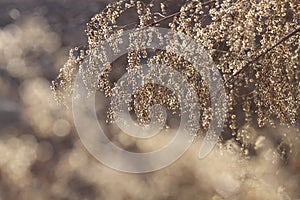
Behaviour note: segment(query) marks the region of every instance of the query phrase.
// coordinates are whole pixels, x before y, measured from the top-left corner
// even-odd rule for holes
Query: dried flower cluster
[[[146,3],[142,1],[132,1],[121,0],[110,4],[100,13],[93,17],[87,26],[88,45],[86,49],[78,50],[78,48],[70,51],[70,58],[61,70],[57,80],[53,81],[52,87],[58,101],[64,101],[65,93],[72,94],[74,77],[81,68],[83,62],[86,57],[96,52],[104,64],[107,56],[105,49],[95,50],[101,42],[119,36],[126,30],[136,27],[164,26],[164,22],[169,22],[168,27],[174,31],[181,32],[191,37],[204,47],[216,63],[225,83],[226,92],[228,96],[228,106],[227,121],[225,125],[235,138],[245,143],[249,135],[237,129],[243,125],[274,126],[279,123],[286,126],[299,125],[300,101],[300,52],[299,48],[300,32],[299,24],[300,14],[300,3],[296,0],[283,1],[273,0],[222,0],[210,1],[190,0],[183,3],[179,12],[165,16],[171,4],[153,1]],[[133,48],[127,53],[127,62],[123,63],[123,67],[129,74],[138,71],[138,67],[146,60],[150,63],[160,63],[175,69],[183,75],[197,92],[201,113],[201,129],[207,129],[210,122],[210,108],[209,89],[199,74],[194,70],[193,65],[179,56],[165,50],[151,51],[147,49],[137,50]],[[139,123],[144,124],[149,123],[149,108],[155,104],[164,105],[174,113],[179,109],[180,104],[171,90],[165,87],[153,84],[147,84],[135,93],[133,101],[129,106],[129,110],[133,110]],[[97,88],[105,93],[105,97],[111,97],[114,87],[113,63],[107,63],[105,70],[100,72]],[[125,25],[119,25],[118,20],[125,12],[136,12],[136,20]],[[109,121],[113,121],[113,109],[109,109],[108,114]],[[118,51],[118,40],[111,47],[114,51]],[[96,64],[94,60],[90,67],[92,73]]]

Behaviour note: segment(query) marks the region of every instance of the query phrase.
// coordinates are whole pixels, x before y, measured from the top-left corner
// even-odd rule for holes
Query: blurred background
[[[121,173],[108,168],[97,161],[85,150],[78,137],[73,124],[71,111],[56,103],[50,90],[50,82],[56,78],[60,68],[67,61],[69,49],[87,44],[87,38],[84,31],[86,24],[92,16],[102,10],[109,1],[98,0],[0,0],[0,200],[29,199],[33,200],[48,199],[110,199],[210,199],[300,199],[299,188],[300,172],[299,154],[287,164],[282,164],[272,145],[262,137],[252,142],[260,149],[261,154],[251,159],[240,155],[240,148],[237,144],[230,140],[216,148],[214,152],[205,160],[198,160],[197,155],[199,145],[197,140],[193,146],[182,158],[169,167],[156,172],[139,175]],[[129,146],[134,142],[118,134],[118,139]],[[254,130],[250,127],[244,127],[246,131],[257,134],[258,130]],[[290,139],[294,139],[298,133],[289,130]],[[279,129],[271,134],[282,134],[288,131]],[[300,145],[296,144],[292,147],[297,149]]]

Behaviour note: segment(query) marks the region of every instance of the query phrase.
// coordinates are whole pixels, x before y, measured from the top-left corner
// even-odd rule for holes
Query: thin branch
[[[161,19],[145,26],[146,27],[142,27],[142,29],[151,27],[152,26],[156,25],[162,22],[172,18],[180,15],[182,13],[179,11],[177,12],[167,16],[164,16],[159,13],[153,13],[156,14],[160,14],[158,15],[165,17]],[[118,31],[120,29],[127,28],[129,26],[137,26],[138,24],[138,22],[132,22],[132,23],[124,25],[120,27],[118,27]],[[208,1],[202,4],[202,6],[206,6],[210,4],[215,2],[215,0],[210,0],[212,1]],[[192,9],[197,7],[195,6]]]
[[[130,26],[136,26],[137,24],[137,22],[131,22],[133,23],[126,24],[122,26],[117,27],[118,29],[118,30],[126,28]]]
[[[177,12],[173,14],[167,16],[163,18],[148,25],[147,27],[153,26],[158,24],[162,22],[177,16],[180,15],[181,12],[179,12],[181,11]]]
[[[292,32],[288,34],[281,39],[275,44],[263,52],[247,63],[238,71],[225,82],[225,84],[230,83],[235,77],[243,72],[247,69],[248,69],[250,65],[256,62],[262,57],[268,53],[279,45],[287,40],[293,36],[300,32],[300,28],[299,28],[297,29],[296,29]]]
[[[158,15],[163,18],[167,17],[161,13],[157,12],[156,12],[152,14],[154,15]]]
[[[177,12],[167,16],[166,17],[152,23],[146,26],[147,27],[153,26],[158,24],[162,22],[175,17],[180,15],[182,13],[179,11]],[[210,0],[212,1],[208,1],[206,2],[201,4],[202,6],[206,6],[210,4],[215,2],[215,0]],[[196,6],[192,7],[195,8],[196,8]]]

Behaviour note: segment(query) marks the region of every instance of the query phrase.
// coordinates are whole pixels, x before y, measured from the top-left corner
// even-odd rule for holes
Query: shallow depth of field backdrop
[[[115,200],[122,199],[185,199],[189,200],[224,199],[256,199],[277,200],[300,199],[300,171],[299,134],[296,130],[279,127],[275,129],[265,128],[257,130],[251,127],[241,127],[253,135],[253,145],[259,154],[248,158],[244,153],[240,153],[240,147],[236,141],[229,139],[216,147],[214,152],[204,160],[198,160],[197,155],[199,146],[197,142],[183,157],[169,167],[156,172],[138,175],[126,174],[115,171],[106,167],[93,158],[85,149],[79,139],[73,124],[71,111],[56,103],[50,90],[51,81],[56,78],[60,68],[67,61],[69,49],[78,46],[86,46],[87,40],[85,32],[86,24],[92,16],[104,9],[109,1],[103,0],[0,0],[0,200],[33,199],[31,200],[50,199],[72,200],[95,199]],[[126,146],[137,145],[134,141],[124,137],[119,132],[112,139],[120,141]],[[282,145],[273,143],[276,139],[270,140],[262,135],[272,134],[273,138],[281,137],[284,133],[286,140]],[[294,154],[289,158],[282,158],[280,151],[290,151]],[[293,145],[286,145],[293,140]]]

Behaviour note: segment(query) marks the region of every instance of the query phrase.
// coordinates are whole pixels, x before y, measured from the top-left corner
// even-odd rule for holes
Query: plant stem
[[[270,47],[266,50],[244,65],[244,66],[225,82],[225,84],[230,83],[231,83],[232,79],[233,81],[235,77],[243,72],[247,69],[248,69],[250,65],[256,62],[262,57],[268,53],[279,45],[293,36],[300,32],[300,28],[296,29],[292,32],[288,34],[285,36],[272,46]]]

